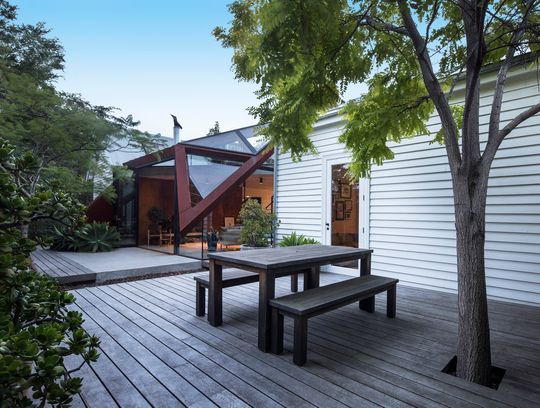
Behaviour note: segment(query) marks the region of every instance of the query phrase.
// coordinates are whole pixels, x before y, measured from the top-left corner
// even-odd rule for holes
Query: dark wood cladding
[[[138,184],[139,191],[138,214],[138,245],[147,245],[147,235],[148,227],[151,222],[148,216],[149,210],[153,207],[160,209],[167,217],[172,218],[174,214],[174,181],[151,178],[140,177]]]

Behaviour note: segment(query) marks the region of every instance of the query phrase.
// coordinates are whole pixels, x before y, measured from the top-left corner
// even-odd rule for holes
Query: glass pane
[[[180,238],[179,255],[188,257],[196,259],[203,259],[206,253],[206,249],[204,243],[204,223],[195,225],[190,231],[184,233]]]
[[[243,135],[249,143],[255,150],[257,152],[267,145],[268,142],[264,136],[259,134],[255,131],[255,127],[251,127],[239,130]]]
[[[130,246],[136,244],[136,237],[135,235],[137,219],[135,211],[136,198],[135,183],[133,178],[116,182],[117,195],[117,212],[116,227],[121,236],[121,246]]]
[[[247,145],[237,131],[230,131],[227,132],[192,140],[186,141],[182,143],[193,145],[218,149],[247,153],[253,153],[252,149]]]
[[[195,198],[198,195],[203,198],[207,197],[213,190],[219,186],[244,163],[240,162],[211,158],[211,157],[195,155],[188,155],[188,165],[190,181],[192,184],[192,203],[197,202]]]
[[[332,178],[331,182],[332,190],[332,214],[331,237],[331,244],[336,245],[353,247],[357,248],[359,241],[359,185],[350,181],[348,177],[346,165],[332,165]],[[354,268],[358,267],[358,261],[353,261],[337,264],[336,265]]]
[[[175,160],[171,159],[142,168],[137,171],[138,177],[139,198],[138,201],[138,241],[141,246],[154,250],[167,253],[173,253],[173,233],[174,227],[173,223],[175,210],[174,206],[175,200],[174,196],[175,168]]]

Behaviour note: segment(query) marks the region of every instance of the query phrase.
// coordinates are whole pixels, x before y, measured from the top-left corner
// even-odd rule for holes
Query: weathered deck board
[[[217,328],[210,326],[205,319],[195,317],[195,284],[191,274],[125,283],[76,290],[77,307],[85,313],[87,330],[102,336],[101,357],[96,365],[81,371],[85,379],[81,399],[75,402],[75,406],[232,406],[405,407],[410,406],[433,407],[534,407],[540,398],[539,308],[490,302],[494,363],[507,369],[507,374],[498,392],[441,373],[440,369],[454,353],[457,318],[454,295],[398,286],[397,319],[388,319],[385,315],[385,295],[377,296],[376,314],[365,313],[353,305],[313,318],[309,325],[308,362],[303,368],[295,366],[291,359],[292,331],[290,323],[285,326],[285,353],[281,356],[263,353],[257,349],[257,311],[258,287],[257,283],[224,290],[224,324]],[[289,294],[289,278],[278,279],[277,295]],[[321,283],[329,283],[345,277],[323,273]]]
[[[31,253],[32,264],[33,268],[37,271],[56,278],[61,284],[67,284],[77,282],[96,281],[96,273],[85,267],[69,259],[64,257],[56,251],[38,249]]]

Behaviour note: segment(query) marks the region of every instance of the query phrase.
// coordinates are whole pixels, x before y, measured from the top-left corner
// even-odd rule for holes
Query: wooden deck
[[[60,252],[51,250],[36,249],[31,255],[33,268],[39,272],[46,274],[55,278],[62,284],[66,284],[78,282],[92,282],[96,280],[97,273],[73,261],[66,257],[63,257]]]
[[[257,306],[258,287],[256,283],[224,290],[224,324],[216,328],[210,326],[205,319],[195,317],[195,284],[191,274],[75,290],[77,307],[86,314],[85,328],[101,337],[101,358],[91,368],[85,367],[83,392],[74,405],[92,407],[167,407],[184,406],[325,407],[508,407],[537,407],[540,399],[540,308],[496,302],[490,303],[494,364],[508,370],[499,391],[492,390],[440,373],[441,369],[454,354],[456,335],[456,296],[450,294],[398,286],[397,317],[389,320],[385,315],[385,295],[378,295],[375,314],[369,314],[352,305],[309,320],[308,363],[303,367],[293,366],[291,353],[292,343],[290,321],[285,324],[285,353],[280,356],[263,353],[257,349]],[[289,278],[278,279],[277,295],[289,293]],[[347,277],[323,273],[320,284],[327,284]]]

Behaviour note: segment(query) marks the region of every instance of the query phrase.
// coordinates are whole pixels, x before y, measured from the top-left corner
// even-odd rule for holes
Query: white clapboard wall
[[[400,278],[401,284],[455,292],[456,283],[455,235],[451,181],[444,147],[428,143],[433,137],[420,136],[392,146],[396,158],[373,168],[370,184],[369,244],[374,251],[372,273]],[[487,203],[486,258],[488,294],[492,298],[523,303],[540,304],[540,116],[536,116],[510,134],[500,147],[491,172]],[[293,162],[287,153],[278,155],[275,192],[277,199],[276,207],[280,223],[277,239],[294,231],[321,240],[324,226],[322,181],[323,173],[323,159],[342,158],[347,161],[348,155],[343,145],[337,142],[344,124],[335,110],[318,120],[311,137],[319,155],[307,155],[299,162]],[[535,70],[522,65],[511,72],[504,97],[501,127],[525,108],[540,102],[540,89]],[[481,130],[485,135],[494,84],[495,72],[488,72],[483,75],[481,107]],[[435,133],[439,127],[438,117],[430,119],[429,130]],[[457,102],[464,95],[459,88],[455,93]]]

